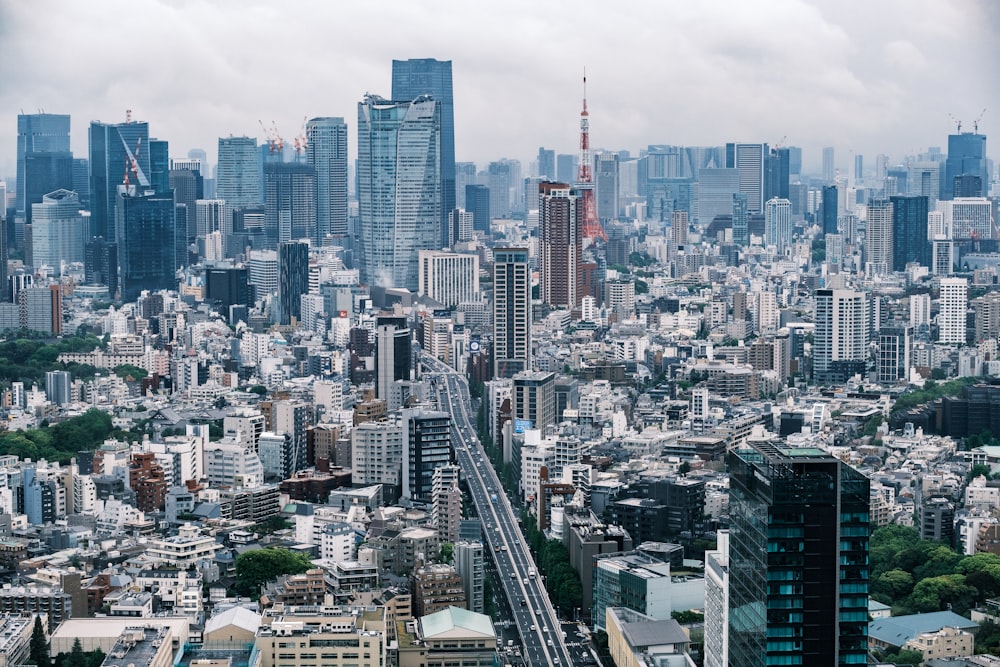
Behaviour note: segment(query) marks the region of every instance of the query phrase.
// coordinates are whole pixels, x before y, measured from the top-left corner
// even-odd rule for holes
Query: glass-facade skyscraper
[[[146,122],[129,122],[118,124],[107,124],[95,121],[89,127],[91,211],[91,235],[111,239],[116,237],[116,212],[119,187],[127,178],[130,185],[139,187],[141,191],[152,187],[150,172],[149,128]]]
[[[25,157],[32,153],[67,153],[71,152],[70,141],[70,116],[65,114],[53,114],[40,113],[36,114],[19,114],[17,118],[17,155],[16,178],[16,212],[25,213],[28,209],[25,191],[26,173]],[[53,188],[41,194],[46,194],[57,188]]]
[[[889,198],[892,205],[892,235],[893,271],[905,271],[907,263],[915,261],[921,265],[929,268],[931,264],[931,243],[927,238],[929,201],[927,196],[897,196]]]
[[[767,665],[865,665],[867,645],[869,570],[869,482],[866,477],[828,453],[815,448],[788,448],[767,443],[731,451],[728,457],[731,482],[729,574],[729,664],[744,667],[763,667]]]
[[[952,199],[954,195],[954,177],[964,174],[969,174],[980,177],[983,189],[987,190],[990,178],[986,156],[986,136],[981,134],[965,132],[948,136],[948,151],[945,166],[945,176],[942,184],[941,199]]]
[[[281,243],[278,248],[278,283],[279,305],[279,324],[286,325],[291,323],[292,318],[301,320],[301,296],[307,293],[309,288],[309,247],[307,243],[294,241]]]
[[[306,133],[308,140],[306,153],[309,164],[314,167],[316,178],[316,196],[317,240],[321,242],[327,235],[342,237],[348,234],[348,169],[347,146],[347,125],[342,117],[322,117],[309,120],[306,126]]]
[[[392,84],[391,95],[393,100],[412,101],[421,95],[429,95],[437,101],[440,108],[440,163],[442,196],[441,215],[441,244],[446,245],[447,214],[456,207],[456,182],[454,116],[454,101],[452,79],[452,62],[433,59],[412,59],[404,61],[392,60]]]
[[[116,222],[115,236],[117,249],[121,298],[125,301],[135,301],[143,290],[178,289],[175,271],[177,266],[177,227],[175,223],[175,205],[172,189],[165,192],[156,192],[151,189],[120,185],[118,189],[115,218]],[[181,233],[186,238],[186,227]]]
[[[391,101],[369,94],[358,106],[358,183],[362,282],[375,286],[405,288],[415,292],[418,288],[418,251],[440,249],[443,225],[441,175],[441,105],[434,99],[423,97],[410,101]]]
[[[269,242],[275,244],[294,240],[309,239],[318,245],[317,230],[317,201],[316,172],[312,165],[300,162],[285,163],[281,162],[269,162],[264,165],[265,187],[265,232]]]
[[[261,187],[261,161],[255,137],[221,137],[218,141],[218,163],[216,177],[216,198],[226,200],[227,212],[239,208],[258,205],[263,202]]]
[[[26,224],[31,224],[33,217],[33,205],[42,202],[45,195],[58,190],[73,190],[74,185],[72,152],[32,152],[23,156],[23,183],[19,182],[17,188],[18,193],[24,195],[24,219]]]

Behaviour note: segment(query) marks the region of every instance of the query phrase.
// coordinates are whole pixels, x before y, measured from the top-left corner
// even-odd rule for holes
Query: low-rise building
[[[451,665],[461,665],[465,667],[493,667],[496,663],[497,638],[489,616],[454,607],[449,607],[441,611],[412,621],[397,621],[398,667],[447,667]]]

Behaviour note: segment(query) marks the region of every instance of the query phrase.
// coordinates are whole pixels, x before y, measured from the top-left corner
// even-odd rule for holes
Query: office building
[[[91,198],[91,235],[118,240],[116,214],[118,208],[119,186],[125,182],[144,191],[151,188],[150,173],[149,128],[147,123],[130,121],[120,124],[107,124],[95,121],[89,127],[90,190]],[[173,202],[171,202],[171,219],[173,215]],[[125,248],[120,248],[120,259]]]
[[[451,417],[449,413],[417,409],[402,409],[402,418],[405,436],[403,460],[406,470],[403,480],[403,497],[429,502],[433,499],[435,469],[448,465],[451,461]]]
[[[46,400],[57,405],[63,405],[71,402],[71,393],[72,375],[67,371],[47,371],[45,378],[45,384]]]
[[[138,189],[133,186],[119,186],[119,196],[117,201],[115,238],[119,263],[120,294],[123,301],[135,301],[143,290],[177,289],[176,268],[175,207],[172,192],[158,193],[148,189]]]
[[[574,183],[577,177],[578,165],[578,156],[575,154],[558,154],[556,157],[556,172],[555,181],[563,183]]]
[[[397,380],[411,380],[412,368],[411,333],[404,317],[380,316],[376,318],[375,335],[375,357],[374,364],[376,397],[388,401],[393,396],[392,386]],[[389,405],[389,409],[395,409],[400,406]]]
[[[739,192],[739,173],[736,169],[714,168],[704,168],[699,171],[699,178],[697,194],[698,221],[700,226],[707,228],[717,216],[724,216],[733,214],[733,196]],[[740,242],[736,241],[736,230],[734,225],[734,243],[741,245],[747,245],[748,241]]]
[[[468,541],[460,540],[454,542],[454,550],[453,555],[456,569],[462,580],[468,610],[477,613],[482,613],[485,608],[484,581],[485,572],[484,547],[481,541]]]
[[[522,210],[520,193],[522,180],[520,162],[516,160],[503,159],[498,161],[489,163],[487,170],[487,183],[490,194],[490,213],[497,218],[509,218],[512,212]]]
[[[434,468],[432,479],[431,508],[431,519],[442,540],[453,543],[459,540],[462,515],[462,493],[459,487],[460,475],[460,469],[459,465],[447,464]]]
[[[479,300],[479,255],[439,251],[422,250],[418,253],[419,261],[419,271],[418,294],[427,296],[445,307],[455,307],[462,303],[473,302]]]
[[[478,175],[476,164],[472,162],[456,162],[456,203],[459,208],[464,208],[469,209],[466,200],[466,190],[467,186],[477,184]]]
[[[438,159],[440,171],[440,210],[441,222],[437,229],[443,232],[448,212],[456,207],[456,176],[454,126],[454,104],[451,61],[439,61],[435,59],[411,59],[406,61],[392,60],[392,87],[391,94],[393,100],[412,101],[423,95],[429,95],[437,104],[439,110],[440,126]],[[442,234],[437,245],[443,244],[446,237]]]
[[[749,215],[747,195],[740,193],[733,193],[731,200],[732,230],[733,243],[738,246],[748,246],[750,241],[749,232]]]
[[[253,305],[252,290],[249,281],[248,269],[244,267],[224,267],[222,268],[207,268],[205,272],[205,300],[217,305],[221,313],[228,314],[230,306],[237,305],[249,307]]]
[[[789,150],[785,148],[775,148],[770,150],[765,159],[764,182],[764,197],[765,201],[773,198],[788,199],[790,195]]]
[[[218,163],[216,171],[215,198],[225,200],[228,213],[239,208],[256,206],[264,202],[261,186],[262,164],[255,137],[230,137],[218,138]]]
[[[783,255],[792,244],[792,223],[791,202],[786,199],[771,199],[765,203],[765,228],[764,241],[766,246],[775,246],[779,255]]]
[[[979,197],[983,197],[983,184],[980,176],[971,174],[961,174],[954,177],[953,185],[953,194],[955,198]]]
[[[26,287],[17,291],[17,310],[19,318],[18,323],[20,327],[37,332],[56,335],[61,334],[63,321],[62,312],[62,296],[59,285],[53,284],[46,286],[38,286]],[[5,326],[1,328],[19,328],[16,326]]]
[[[747,196],[748,208],[750,212],[762,213],[764,201],[764,167],[767,144],[727,143],[726,148],[726,169],[736,169],[738,173],[739,192]]]
[[[535,372],[527,371],[513,376],[513,398],[512,402],[513,416],[516,428],[519,423],[524,429],[537,429],[543,431],[547,427],[556,423],[555,404],[555,373],[540,371]]]
[[[554,150],[540,147],[538,153],[536,171],[536,175],[542,179],[551,181],[557,179],[556,160],[556,155]]]
[[[17,153],[15,209],[18,214],[28,214],[31,201],[26,193],[26,189],[32,179],[27,176],[27,155],[60,154],[64,155],[70,153],[70,116],[66,114],[54,114],[38,113],[36,114],[18,114],[17,119]],[[41,201],[40,196],[60,188],[74,190],[71,180],[70,185],[57,185],[39,193],[37,201]],[[4,203],[4,215],[6,212],[6,204]]]
[[[826,185],[822,188],[820,212],[820,221],[823,234],[839,234],[838,220],[839,212],[838,193],[838,189],[836,185]]]
[[[172,160],[168,178],[169,188],[174,190],[176,204],[184,204],[188,213],[186,217],[186,235],[185,242],[193,242],[198,235],[197,228],[197,215],[191,213],[197,210],[197,201],[204,199],[204,178],[201,172],[202,165],[199,161],[179,160]]]
[[[474,218],[474,213],[460,208],[455,208],[448,214],[447,240],[445,247],[451,248],[457,243],[465,243],[473,240]]]
[[[388,503],[400,497],[402,485],[403,440],[407,437],[400,422],[380,422],[368,421],[357,425],[351,432],[352,470],[352,484],[359,486],[382,484],[385,488],[382,501]]]
[[[931,244],[928,238],[928,196],[897,196],[890,199],[892,213],[893,251],[892,271],[905,271],[907,263],[914,262],[929,268],[931,264]]]
[[[59,190],[46,194],[40,203],[31,204],[32,211],[30,255],[29,262],[36,270],[43,266],[50,267],[56,275],[62,275],[62,265],[72,263],[83,263],[85,259],[85,247],[89,234],[89,226],[81,213],[79,199],[76,193],[66,190]]]
[[[795,664],[812,666],[867,663],[869,503],[869,482],[865,476],[827,453],[814,448],[784,448],[768,444],[731,450],[728,459],[730,474],[730,511],[728,645],[729,665]]]
[[[542,301],[553,307],[571,309],[578,306],[583,295],[579,294],[580,266],[582,259],[582,228],[583,220],[582,199],[567,184],[546,182],[539,186],[538,262],[540,277],[540,292]]]
[[[285,163],[273,161],[264,164],[265,198],[265,234],[270,242],[276,244],[307,239],[318,245],[317,230],[316,187],[316,172],[312,165],[299,162]]]
[[[274,612],[273,623],[261,624],[254,640],[253,654],[260,657],[255,663],[259,667],[305,667],[311,664],[321,664],[325,667],[382,667],[388,664],[387,644],[389,634],[385,608],[346,607],[322,608],[310,607],[290,608],[280,605],[289,611]],[[316,655],[324,656],[317,660]]]
[[[818,384],[835,384],[844,382],[853,375],[865,372],[867,366],[870,323],[869,299],[867,293],[837,289],[820,289],[815,292],[815,327],[813,349],[813,365],[814,381]]]
[[[937,209],[942,215],[942,225],[946,235],[953,240],[969,240],[978,241],[994,239],[993,205],[989,199],[981,197],[955,198],[951,200],[937,202]]]
[[[490,232],[491,212],[491,197],[489,187],[484,185],[472,184],[465,185],[465,209],[473,214],[473,227],[474,231],[482,232],[488,236]]]
[[[968,281],[964,278],[942,278],[940,282],[940,309],[938,317],[938,327],[939,331],[938,342],[962,345],[966,344],[968,300]]]
[[[911,166],[910,171],[911,195],[924,196],[928,197],[928,207],[933,210],[940,197],[940,174],[941,164],[935,161],[930,162],[918,162]]]
[[[912,335],[912,328],[901,325],[899,326],[884,326],[879,329],[877,336],[876,369],[877,379],[879,383],[890,385],[894,384],[901,380],[905,380],[908,376],[910,364],[910,347]]]
[[[885,275],[893,271],[893,205],[890,199],[879,199],[870,202],[867,209],[867,219],[865,247],[866,264],[870,273],[874,275]]]
[[[822,150],[822,175],[824,183],[830,184],[835,182],[836,176],[835,158],[834,147],[824,147]]]
[[[196,199],[193,208],[188,208],[189,213],[193,211],[194,215],[188,215],[189,219],[193,218],[195,222],[195,237],[204,239],[213,232],[220,232],[225,236],[229,235],[232,220],[226,220],[226,201],[219,199],[210,200]]]
[[[862,186],[864,179],[864,164],[863,155],[859,154],[856,154],[854,160],[854,182],[856,187]]]
[[[87,284],[108,286],[111,297],[115,294],[118,284],[118,268],[117,245],[106,241],[103,237],[95,237],[85,244],[85,280]]]
[[[531,370],[531,328],[532,316],[531,293],[531,270],[528,250],[524,248],[496,248],[494,252],[494,338],[493,353],[495,377],[510,377],[522,371]]]
[[[278,281],[279,311],[279,323],[285,325],[301,319],[301,296],[309,292],[309,247],[307,243],[295,241],[281,243],[278,250]]]
[[[705,574],[704,637],[703,654],[705,667],[728,667],[729,591],[730,584],[729,571],[729,530],[720,530],[717,534],[717,549],[705,551]]]
[[[931,241],[932,249],[932,254],[931,273],[934,275],[940,275],[945,276],[951,274],[955,266],[955,244],[950,238],[946,238],[942,235],[938,235]]]
[[[405,288],[415,292],[418,287],[418,251],[440,249],[447,212],[453,208],[442,209],[441,140],[442,108],[440,103],[427,97],[395,102],[369,95],[358,105],[358,173],[361,257],[361,281],[374,286]]]
[[[941,199],[952,199],[954,195],[954,189],[955,177],[966,174],[978,177],[983,188],[987,189],[991,180],[986,155],[986,136],[977,132],[962,132],[948,136],[948,147]]]
[[[606,222],[617,218],[621,207],[620,202],[619,157],[618,153],[599,153],[593,157],[595,162],[594,175],[596,205],[598,218],[602,221]]]
[[[72,191],[74,186],[73,171],[73,158],[70,152],[44,152],[42,153],[29,153],[23,156],[24,172],[25,181],[22,187],[18,185],[18,192],[23,192],[25,199],[24,223],[31,224],[33,218],[33,206],[42,202],[45,195],[54,191],[61,190]]]
[[[307,146],[306,151],[307,161],[315,170],[316,208],[316,238],[321,243],[326,236],[345,237],[348,232],[348,169],[347,146],[347,125],[342,117],[317,117],[309,120],[306,125]]]

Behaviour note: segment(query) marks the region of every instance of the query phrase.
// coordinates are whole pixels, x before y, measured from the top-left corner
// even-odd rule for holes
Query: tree
[[[689,462],[685,461],[680,464],[678,468],[678,474],[683,476],[690,472],[691,466]]]
[[[439,559],[439,563],[446,564],[450,562],[452,558],[454,550],[454,544],[447,542],[443,542],[440,548]]]
[[[236,593],[257,598],[261,584],[286,574],[299,574],[307,571],[312,567],[312,563],[306,554],[293,552],[286,548],[268,548],[244,552],[237,557],[235,565],[236,577]]]
[[[984,476],[989,480],[992,472],[992,470],[988,465],[982,464],[974,464],[971,468],[967,476],[967,480],[970,481],[979,476]]]
[[[887,604],[891,604],[908,596],[912,591],[914,584],[913,574],[897,568],[884,573],[873,581],[871,593],[873,597]]]
[[[51,663],[49,649],[49,643],[40,616],[36,615],[34,625],[30,639],[28,664],[36,665],[39,667],[51,667]]]
[[[63,667],[86,667],[86,658],[79,637],[76,637],[69,655],[62,663]]]
[[[882,658],[882,662],[893,663],[899,665],[912,665],[916,666],[923,663],[923,654],[919,651],[904,649],[896,653],[885,654]]]

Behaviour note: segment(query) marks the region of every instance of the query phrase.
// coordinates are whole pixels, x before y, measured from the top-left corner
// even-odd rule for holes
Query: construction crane
[[[974,133],[978,134],[978,126],[983,116],[988,109],[984,108],[973,122],[974,129]]]
[[[780,149],[787,139],[787,135],[784,135],[774,146],[775,150],[780,150]]]
[[[129,172],[134,176],[137,184],[140,184],[138,158],[140,154],[142,138],[138,137],[136,148],[134,152],[128,150],[127,144],[125,148],[127,154],[125,162],[125,171],[123,183],[126,187],[130,186]]]
[[[307,126],[308,117],[303,117],[300,133],[294,139],[294,149],[297,157],[304,153],[308,145]]]
[[[280,136],[276,124],[272,119],[272,124],[270,128],[265,127],[262,121],[258,120],[259,124],[264,132],[269,148],[269,154],[273,155],[277,153],[280,157],[284,147],[284,139]]]
[[[947,115],[951,121],[955,123],[957,128],[956,133],[961,133],[962,121],[958,119],[952,114],[949,112]]]
[[[580,154],[576,186],[579,191],[582,201],[583,215],[582,236],[594,240],[599,238],[607,242],[607,236],[600,222],[597,214],[592,173],[589,136],[589,114],[587,108],[586,85],[586,75],[584,71],[583,82],[583,102],[580,117]]]

